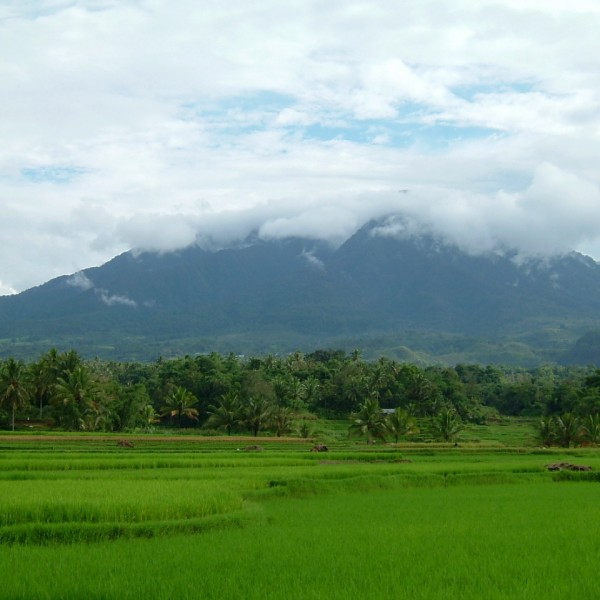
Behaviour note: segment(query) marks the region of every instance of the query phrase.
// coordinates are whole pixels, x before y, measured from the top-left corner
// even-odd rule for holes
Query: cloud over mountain
[[[266,238],[300,234],[339,243],[368,220],[399,212],[415,229],[432,231],[475,252],[511,245],[530,255],[562,252],[573,247],[600,257],[600,176],[595,162],[600,150],[600,64],[600,6],[588,0],[456,0],[410,0],[399,5],[388,0],[375,3],[310,1],[284,4],[273,1],[216,3],[150,1],[10,0],[0,6],[0,99],[2,103],[0,163],[0,293],[27,288],[57,275],[98,264],[129,248],[169,251],[197,241],[216,247],[243,239],[251,230]]]

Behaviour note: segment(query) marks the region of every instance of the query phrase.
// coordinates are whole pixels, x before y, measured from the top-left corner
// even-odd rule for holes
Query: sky
[[[600,261],[600,2],[593,0],[227,0],[0,0],[0,294],[19,292],[55,277],[99,265],[127,249],[169,251],[195,243],[211,248],[225,247],[255,232],[265,239],[299,235],[340,244],[367,221],[396,214],[416,232],[429,232],[474,254],[513,248],[523,256],[550,256],[576,249]]]

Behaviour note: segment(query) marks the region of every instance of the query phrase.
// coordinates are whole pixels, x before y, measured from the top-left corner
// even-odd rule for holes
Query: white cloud
[[[211,248],[239,240],[254,229],[266,237],[301,235],[340,241],[367,220],[401,209],[414,222],[476,251],[510,243],[529,253],[549,253],[575,247],[600,257],[597,155],[600,151],[600,40],[600,6],[593,0],[408,0],[402,3],[382,0],[375,3],[260,0],[254,3],[180,0],[176,10],[167,0],[8,0],[0,5],[0,99],[3,109],[0,118],[0,294],[22,289],[100,263],[129,248],[169,251],[198,240]]]
[[[97,288],[89,277],[85,273],[80,271],[70,276],[66,281],[67,285],[83,290],[81,291],[93,290],[101,302],[109,306],[121,305],[133,307],[137,307],[137,302],[129,298],[125,295],[115,294],[110,294],[110,292],[103,288]]]
[[[81,289],[85,291],[94,288],[93,282],[82,272],[77,272],[67,279],[66,282],[69,285]]]
[[[301,254],[301,257],[310,265],[322,271],[326,269],[325,263],[315,255],[313,251],[307,251],[305,248]]]
[[[417,235],[422,232],[435,233],[471,252],[484,252],[506,247],[518,249],[525,255],[545,255],[560,254],[573,249],[585,241],[597,239],[600,228],[600,190],[598,185],[545,162],[535,170],[531,184],[522,191],[509,193],[501,190],[495,194],[486,195],[424,187],[401,195],[398,204],[398,211],[404,217],[389,220],[374,232],[383,235]]]
[[[137,307],[137,303],[133,300],[127,297],[126,295],[110,294],[104,289],[97,289],[101,301],[108,306],[121,305],[133,307]]]
[[[262,225],[259,230],[259,235],[264,238],[306,237],[318,239],[328,239],[340,243],[355,231],[359,225],[356,215],[342,204],[330,206],[317,206],[286,217],[269,220]]]
[[[13,288],[5,284],[1,281],[0,282],[0,295],[12,295],[16,293],[18,292]]]
[[[178,214],[140,214],[119,222],[116,229],[117,236],[128,246],[139,250],[153,250],[164,252],[176,250],[194,243],[198,229],[198,217],[194,215]]]

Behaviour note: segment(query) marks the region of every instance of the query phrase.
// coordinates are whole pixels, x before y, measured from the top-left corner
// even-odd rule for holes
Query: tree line
[[[74,350],[63,352],[52,349],[28,364],[12,357],[0,362],[0,425],[10,429],[28,420],[67,430],[94,431],[120,431],[149,430],[160,427],[199,427],[224,431],[257,433],[267,430],[281,436],[291,431],[298,416],[352,417],[351,427],[371,438],[385,434],[396,438],[402,427],[392,424],[394,413],[399,420],[428,418],[447,431],[464,422],[485,423],[499,415],[546,417],[556,431],[556,418],[569,414],[580,420],[600,413],[600,368],[546,366],[531,370],[475,365],[437,366],[421,367],[384,358],[374,361],[364,361],[358,351],[320,350],[305,354],[298,352],[285,356],[245,356],[212,354],[158,360],[151,363],[85,360]],[[305,432],[310,423],[300,420]],[[371,417],[378,423],[369,425]]]

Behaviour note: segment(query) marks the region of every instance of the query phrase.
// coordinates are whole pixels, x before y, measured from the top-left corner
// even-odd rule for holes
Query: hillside
[[[284,352],[322,347],[362,348],[367,355],[381,353],[417,361],[470,361],[532,364],[560,358],[586,331],[598,329],[600,318],[600,264],[577,253],[552,259],[517,261],[514,252],[474,257],[431,237],[399,238],[375,235],[375,224],[366,225],[337,249],[307,238],[264,241],[255,237],[238,246],[213,252],[194,246],[168,254],[126,252],[101,266],[56,279],[12,297],[0,297],[0,353],[28,355],[50,348],[74,346],[90,357],[151,359],[161,355],[214,351],[242,353]]]

